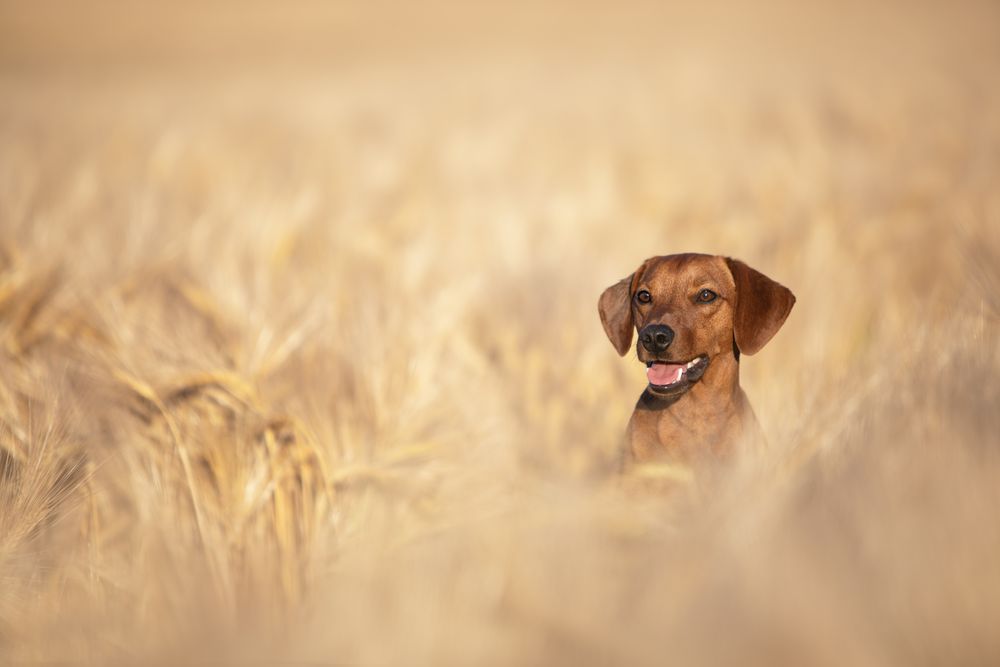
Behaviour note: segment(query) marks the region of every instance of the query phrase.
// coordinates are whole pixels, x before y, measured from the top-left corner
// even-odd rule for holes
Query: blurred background
[[[547,2],[541,3],[0,0],[0,662],[378,664],[996,664],[1000,659],[1000,412],[1000,6],[995,2]],[[742,362],[742,381],[771,443],[768,452],[744,458],[709,482],[676,465],[639,471],[669,491],[645,494],[621,483],[615,469],[623,430],[645,380],[642,364],[614,353],[596,317],[598,294],[651,256],[687,250],[736,256],[795,291],[798,305],[768,348]]]

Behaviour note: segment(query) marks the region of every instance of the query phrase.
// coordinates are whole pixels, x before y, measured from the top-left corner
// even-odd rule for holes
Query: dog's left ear
[[[778,331],[788,316],[796,300],[793,294],[790,290],[740,261],[726,257],[726,262],[733,276],[736,286],[736,301],[734,321],[734,334],[736,343],[741,353],[752,355],[761,349]]]
[[[620,356],[624,356],[628,351],[631,345],[634,322],[631,306],[631,285],[635,274],[631,274],[608,288],[601,294],[598,305],[601,322],[608,337]]]

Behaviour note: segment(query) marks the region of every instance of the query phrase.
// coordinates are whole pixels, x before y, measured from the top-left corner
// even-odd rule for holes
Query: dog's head
[[[724,257],[689,253],[649,258],[633,273],[605,290],[599,300],[599,313],[606,333],[619,354],[624,356],[631,345],[633,328],[638,332],[637,354],[640,360],[647,364],[650,390],[660,394],[682,394],[702,377],[714,359],[720,355],[754,354],[772,338],[785,321],[796,299],[791,291],[740,261]]]

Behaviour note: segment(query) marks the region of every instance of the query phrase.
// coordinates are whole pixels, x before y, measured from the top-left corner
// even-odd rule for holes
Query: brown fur
[[[618,353],[624,357],[631,345],[633,330],[639,331],[651,324],[667,324],[674,332],[673,340],[659,361],[685,362],[705,354],[709,364],[701,377],[680,394],[660,394],[648,386],[640,398],[628,426],[625,461],[642,463],[661,459],[685,463],[730,457],[741,443],[762,442],[761,431],[748,399],[739,384],[739,354],[755,354],[772,338],[785,321],[796,299],[791,291],[739,261],[723,257],[691,253],[649,258],[632,274],[605,290],[599,301],[599,311],[604,329]],[[705,288],[718,294],[712,303],[698,303],[695,296]],[[636,347],[639,361],[655,361],[656,357],[639,343]],[[640,290],[647,290],[652,298],[649,304],[639,303],[635,297]]]

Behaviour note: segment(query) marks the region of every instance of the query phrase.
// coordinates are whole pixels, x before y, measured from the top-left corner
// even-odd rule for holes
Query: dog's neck
[[[734,354],[720,354],[712,359],[704,375],[687,392],[675,397],[656,395],[647,388],[639,399],[634,419],[647,423],[648,433],[654,434],[659,445],[650,449],[679,461],[694,461],[708,455],[724,456],[733,442],[745,434],[748,420],[753,420],[749,406],[739,384],[739,362]]]

